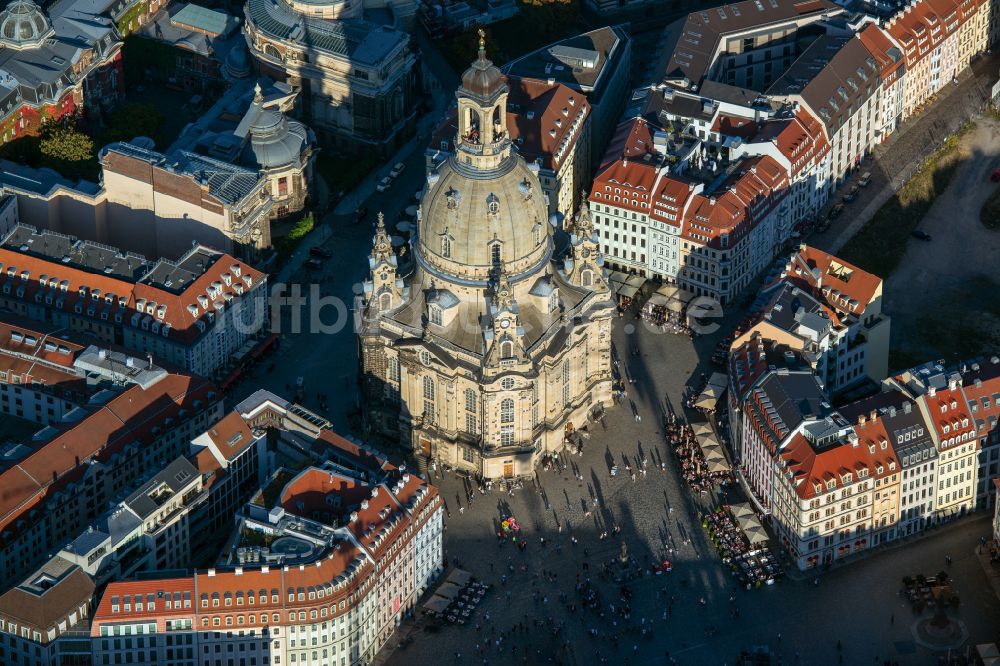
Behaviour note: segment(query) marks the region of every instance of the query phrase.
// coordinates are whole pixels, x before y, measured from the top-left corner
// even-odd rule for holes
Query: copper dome
[[[462,75],[462,90],[478,97],[485,98],[491,98],[495,94],[506,88],[506,78],[501,72],[485,55],[485,33],[480,29],[479,53],[478,57]]]

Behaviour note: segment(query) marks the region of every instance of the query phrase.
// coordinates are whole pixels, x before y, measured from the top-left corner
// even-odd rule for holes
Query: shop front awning
[[[449,599],[435,594],[430,597],[423,605],[424,608],[435,613],[442,613],[446,611],[452,601]]]
[[[435,592],[435,594],[449,599],[453,599],[458,596],[462,588],[454,583],[446,580]]]
[[[736,503],[728,506],[731,512],[738,525],[747,538],[751,545],[764,543],[770,540],[767,533],[748,503]]]

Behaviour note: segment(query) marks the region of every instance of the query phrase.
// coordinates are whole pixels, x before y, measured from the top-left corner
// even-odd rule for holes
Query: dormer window
[[[431,323],[438,326],[442,325],[442,312],[440,307],[436,305],[431,305],[429,308],[429,318]]]
[[[494,242],[489,245],[490,259],[491,264],[495,266],[502,262],[502,257],[501,244],[498,242]]]
[[[445,235],[441,237],[441,253],[444,258],[451,258],[451,240],[449,236]]]
[[[558,309],[559,305],[559,298],[557,290],[553,290],[548,299],[548,306],[549,312],[554,312]]]

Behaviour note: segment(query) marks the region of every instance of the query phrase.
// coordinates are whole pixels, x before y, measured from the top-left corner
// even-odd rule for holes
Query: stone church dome
[[[504,173],[490,178],[483,178],[451,160],[443,164],[423,199],[418,237],[421,255],[427,262],[451,275],[479,280],[487,280],[498,256],[509,272],[516,275],[548,259],[547,210],[537,177],[519,156],[510,155]]]
[[[41,44],[51,33],[52,29],[47,18],[41,9],[31,0],[13,0],[0,14],[0,43],[11,48],[18,49],[35,47]]]
[[[507,84],[499,70],[486,58],[481,32],[480,55],[463,77],[463,85],[457,90],[458,124],[455,153],[428,179],[428,188],[422,200],[416,256],[424,268],[446,280],[456,278],[460,281],[484,284],[501,268],[515,281],[543,267],[551,256],[546,206],[537,175],[512,148],[506,126]]]

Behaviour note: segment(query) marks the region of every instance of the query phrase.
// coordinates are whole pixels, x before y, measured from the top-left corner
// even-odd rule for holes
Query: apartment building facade
[[[962,378],[963,390],[971,417],[975,424],[978,441],[978,465],[977,506],[989,508],[997,501],[992,480],[1000,474],[1000,428],[997,423],[1000,418],[1000,357],[992,356],[969,362],[960,366]]]
[[[882,280],[829,254],[803,244],[790,257],[779,277],[760,291],[757,302],[763,303],[739,329],[730,349],[736,349],[757,335],[780,342],[804,354],[826,390],[834,396],[867,381],[878,385],[887,375],[890,318],[882,312]]]
[[[210,376],[225,366],[230,356],[261,332],[267,321],[266,275],[229,255],[201,246],[194,246],[176,262],[163,259],[155,262],[105,246],[21,225],[0,242],[0,304],[24,318],[67,329],[76,334],[91,335],[103,343],[120,345],[204,376]]]
[[[833,410],[825,400],[824,388],[802,380],[811,374],[796,364],[809,361],[801,352],[758,333],[733,350],[730,361],[730,420],[740,477],[759,511],[768,516],[796,565],[803,569],[828,564],[872,547],[916,533],[994,502],[995,469],[980,453],[980,431],[989,443],[996,424],[988,419],[1000,405],[1000,358],[979,359],[948,371],[938,364],[927,364],[884,379],[881,392]],[[982,490],[983,459],[991,487]],[[971,405],[976,405],[982,423],[976,423]]]
[[[0,508],[0,580],[17,581],[33,568],[40,565],[51,550],[77,536],[81,525],[89,525],[116,496],[125,496],[153,471],[185,452],[192,437],[221,416],[221,397],[210,383],[190,376],[167,374],[147,387],[133,385],[73,425],[41,433],[49,438],[32,444],[19,463],[0,472],[0,482],[6,490]]]
[[[903,90],[903,118],[909,117],[967,67],[974,56],[986,50],[988,44],[991,3],[981,0],[923,0],[907,5],[885,23],[884,31],[903,53],[906,69]]]
[[[286,485],[276,507],[242,523],[248,529],[266,530],[272,537],[296,539],[311,546],[310,554],[268,564],[253,564],[196,572],[192,577],[110,583],[99,602],[91,627],[95,661],[115,663],[164,661],[185,666],[204,664],[227,666],[230,659],[265,664],[350,664],[372,660],[400,620],[443,567],[441,547],[443,507],[434,487],[386,463],[376,481],[365,481],[365,476],[334,466],[307,468]],[[139,636],[133,642],[122,636]]]
[[[0,595],[0,663],[13,666],[66,666],[91,663],[91,643],[87,623],[93,604],[95,584],[79,566],[59,557],[54,557]]]

